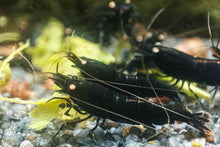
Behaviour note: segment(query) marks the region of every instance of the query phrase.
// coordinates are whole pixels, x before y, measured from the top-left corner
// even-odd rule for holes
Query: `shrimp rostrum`
[[[135,124],[141,124],[145,126],[152,126],[152,124],[160,125],[165,124],[169,121],[170,123],[174,123],[174,121],[178,121],[185,122],[191,125],[199,130],[204,133],[210,129],[206,127],[206,123],[210,120],[206,117],[202,117],[204,113],[192,113],[185,110],[173,109],[167,105],[162,105],[158,103],[152,103],[144,99],[132,95],[126,94],[111,90],[95,82],[85,80],[81,78],[75,77],[66,76],[59,73],[54,73],[52,77],[50,77],[55,83],[55,84],[61,88],[60,92],[69,95],[71,100],[82,110],[92,115],[96,116],[100,118],[106,118],[110,119],[114,121]]]

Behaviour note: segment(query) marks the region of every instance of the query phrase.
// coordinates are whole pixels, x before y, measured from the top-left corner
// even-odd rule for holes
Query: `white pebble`
[[[19,147],[34,147],[32,143],[28,140],[23,140],[25,141],[22,141]]]

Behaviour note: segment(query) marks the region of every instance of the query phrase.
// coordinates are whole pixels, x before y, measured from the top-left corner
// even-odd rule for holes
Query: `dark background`
[[[44,0],[46,1],[38,0],[1,0],[0,7],[0,16],[6,16],[8,22],[6,26],[0,28],[0,33],[10,31],[20,31],[24,38],[31,36],[33,32],[41,30],[46,23],[49,17],[54,17],[63,22],[66,27],[70,27],[75,29],[79,32],[89,32],[88,35],[92,35],[96,34],[97,29],[95,20],[97,13],[96,9],[105,4],[107,5],[109,1],[105,0],[99,1],[101,0]],[[138,11],[143,18],[146,24],[148,24],[156,12],[167,5],[169,2],[169,4],[165,10],[157,19],[152,28],[156,29],[160,29],[164,30],[170,34],[181,36],[192,36],[209,37],[208,33],[207,24],[207,14],[209,10],[211,14],[211,26],[213,31],[213,35],[215,39],[220,38],[220,26],[219,28],[220,20],[220,1],[216,0],[206,1],[208,0],[189,0],[185,1],[155,0],[137,0],[131,2],[135,4],[135,10]],[[27,29],[23,30],[21,28],[21,22],[25,20],[28,24]],[[97,38],[91,37],[95,40]]]

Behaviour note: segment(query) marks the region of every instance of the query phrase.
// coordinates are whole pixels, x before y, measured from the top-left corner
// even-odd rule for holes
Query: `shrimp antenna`
[[[30,61],[24,56],[20,53],[19,54],[27,63],[30,67],[33,72],[34,78],[35,86],[37,89],[37,85],[38,81],[36,77],[36,73],[34,68]]]
[[[58,73],[59,66],[59,62],[58,61],[56,68],[56,73]]]
[[[208,12],[207,20],[208,30],[211,42],[211,43],[214,48],[214,43],[211,30],[210,21],[210,12]]]
[[[70,44],[69,52],[71,52],[71,46]]]
[[[170,124],[170,117],[168,113],[168,111],[164,106],[157,94],[150,80],[148,75],[147,74],[144,62],[144,61],[143,57],[141,61],[142,62],[142,66],[146,74],[147,81],[150,85],[150,86],[152,89],[156,97],[161,105],[161,108],[163,108],[165,113],[167,117],[167,124]],[[165,129],[164,127],[161,131],[160,129],[160,132],[148,138],[147,139],[147,140],[152,138],[156,136],[160,133],[164,131]]]
[[[154,15],[149,24],[148,24],[146,29],[149,30],[153,24],[159,16],[161,13],[162,15],[162,11],[163,13],[165,9],[170,5],[171,1],[167,4],[166,5],[166,6],[162,8]]]
[[[207,17],[208,25],[208,29],[209,33],[212,46],[211,49],[212,52],[214,57],[220,58],[220,49],[218,48],[220,40],[219,42],[219,39],[215,47],[214,43],[211,30],[210,21],[210,14],[208,11],[208,19]]]

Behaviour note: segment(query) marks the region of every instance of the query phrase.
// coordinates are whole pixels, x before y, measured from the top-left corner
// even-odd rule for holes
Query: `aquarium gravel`
[[[177,147],[175,146],[184,147],[197,146],[216,147],[220,146],[220,118],[217,116],[213,116],[213,122],[209,125],[215,134],[215,139],[213,143],[207,142],[205,138],[201,138],[197,130],[194,129],[186,124],[182,123],[181,124],[165,125],[164,127],[166,127],[168,132],[172,132],[173,135],[169,137],[166,137],[159,135],[157,140],[147,141],[146,138],[138,137],[138,134],[131,133],[124,136],[122,134],[124,127],[133,125],[127,124],[119,124],[117,128],[113,127],[108,130],[104,130],[99,127],[95,130],[93,136],[94,140],[93,141],[89,135],[90,129],[95,126],[96,121],[88,121],[86,124],[87,128],[82,129],[80,123],[75,126],[68,126],[59,133],[53,141],[52,138],[59,129],[62,123],[59,121],[55,120],[52,122],[45,128],[39,131],[34,130],[29,128],[28,125],[33,119],[28,115],[33,106],[29,105],[16,104],[5,102],[0,101],[0,110],[1,114],[0,125],[1,125],[0,132],[1,142],[0,146],[5,147],[34,147],[36,146],[41,147],[52,146],[65,147],[82,146],[89,147],[95,146],[110,147],[114,146],[116,147],[120,146],[133,147],[158,147],[162,146]],[[162,127],[162,126],[156,126],[156,130],[159,131]]]

